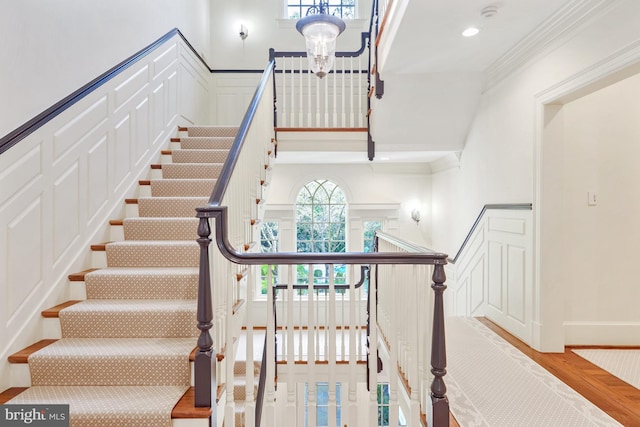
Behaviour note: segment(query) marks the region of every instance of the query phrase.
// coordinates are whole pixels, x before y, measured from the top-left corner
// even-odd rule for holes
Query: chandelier
[[[331,69],[335,60],[336,38],[345,30],[346,25],[342,19],[327,13],[329,7],[327,2],[320,1],[316,6],[315,0],[313,5],[308,9],[305,17],[300,19],[296,24],[296,28],[305,38],[310,70],[319,78],[323,78]]]

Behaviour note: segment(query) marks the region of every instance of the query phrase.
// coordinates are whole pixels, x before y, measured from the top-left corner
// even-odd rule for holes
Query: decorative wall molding
[[[527,343],[531,343],[533,327],[533,246],[532,211],[528,209],[505,210],[501,209],[487,209],[470,236],[466,245],[457,257],[456,263],[448,266],[448,286],[451,291],[448,296],[449,314],[461,316],[486,316]]]
[[[598,15],[604,12],[620,0],[574,0],[567,3],[556,13],[541,24],[487,68],[486,73],[485,90],[488,90],[529,62],[566,40],[574,34],[576,30]]]
[[[7,354],[43,338],[40,311],[68,299],[68,274],[90,267],[90,244],[103,242],[109,239],[108,219],[123,217],[125,197],[136,197],[137,181],[147,177],[150,164],[158,161],[162,149],[166,148],[180,125],[209,122],[208,111],[210,72],[177,33],[146,52],[145,56],[64,108],[43,125],[25,135],[19,143],[4,151],[0,159],[0,248],[0,293],[0,341],[4,343],[0,364],[0,386],[9,387]]]

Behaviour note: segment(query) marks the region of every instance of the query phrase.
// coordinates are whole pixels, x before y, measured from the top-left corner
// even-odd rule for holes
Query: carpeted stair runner
[[[163,151],[163,164],[151,167],[150,180],[141,185],[141,195],[144,191],[151,195],[141,196],[133,204],[137,204],[137,214],[122,221],[124,240],[105,244],[107,267],[90,272],[84,276],[87,300],[71,305],[58,312],[63,338],[30,355],[28,360],[32,386],[7,403],[70,403],[71,426],[113,427],[113,426],[171,426],[171,412],[176,403],[191,385],[190,355],[197,344],[196,298],[200,249],[197,243],[197,221],[194,208],[206,205],[237,129],[232,127],[191,127],[183,145],[182,139],[172,139],[171,162]],[[151,190],[142,190],[145,185],[150,185]]]

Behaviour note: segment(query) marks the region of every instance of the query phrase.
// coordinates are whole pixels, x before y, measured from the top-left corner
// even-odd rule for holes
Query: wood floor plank
[[[545,353],[537,352],[526,344],[486,318],[478,318],[478,320],[501,337],[602,410],[626,427],[640,427],[640,390],[623,381],[597,366],[579,356],[572,351],[573,347],[566,346],[564,353]]]

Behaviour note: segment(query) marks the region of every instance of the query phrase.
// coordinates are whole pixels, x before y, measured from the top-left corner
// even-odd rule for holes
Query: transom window
[[[325,0],[322,2],[328,4],[328,13],[344,20],[351,20],[356,18],[356,0]],[[309,8],[318,7],[321,0],[287,0],[287,17],[290,19],[299,19],[306,16]]]

